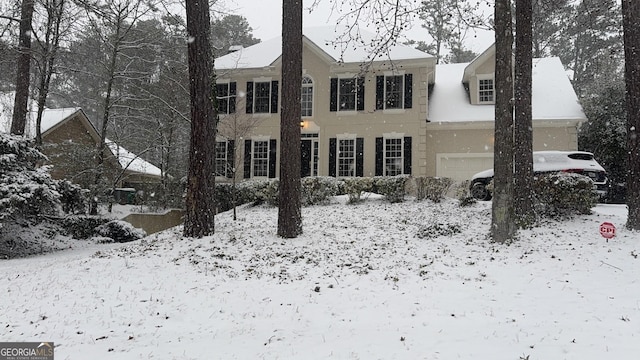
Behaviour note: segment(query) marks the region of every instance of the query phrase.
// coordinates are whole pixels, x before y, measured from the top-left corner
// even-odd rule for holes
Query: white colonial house
[[[437,176],[463,180],[480,170],[492,167],[493,152],[495,48],[491,46],[470,63],[437,65],[432,56],[407,46],[399,45],[392,47],[385,56],[376,58],[366,72],[360,71],[368,56],[366,49],[348,47],[344,51],[333,45],[334,31],[332,27],[304,29],[303,60],[301,142],[302,176],[330,176],[341,177],[409,174],[415,176]],[[281,38],[275,38],[215,59],[219,110],[221,115],[220,132],[217,140],[217,176],[230,176],[229,170],[237,164],[241,178],[273,178],[279,175],[281,80]],[[533,60],[533,116],[534,150],[577,150],[577,128],[586,118],[559,58],[544,58]]]

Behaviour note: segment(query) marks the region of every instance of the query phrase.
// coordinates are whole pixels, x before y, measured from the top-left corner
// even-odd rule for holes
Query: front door
[[[301,177],[314,176],[318,176],[318,141],[317,137],[307,138],[303,138],[301,141]]]

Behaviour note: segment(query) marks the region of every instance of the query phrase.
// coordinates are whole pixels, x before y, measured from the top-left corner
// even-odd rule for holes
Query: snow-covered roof
[[[532,82],[532,114],[533,120],[573,120],[584,121],[586,118],[572,85],[559,58],[555,57],[533,59]],[[436,65],[436,79],[432,94],[429,100],[429,121],[435,122],[493,121],[495,114],[495,105],[472,105],[462,82],[464,70],[470,63]]]
[[[282,37],[277,37],[220,57],[215,60],[216,69],[259,68],[273,65],[280,57],[282,52]],[[347,46],[333,43],[341,33],[336,30],[335,26],[327,26],[325,27],[310,27],[303,30],[304,37],[329,56],[334,61],[341,61],[347,63],[360,63],[368,60],[370,52],[366,46],[358,46],[353,42]],[[403,45],[395,45],[389,48],[389,52],[384,54],[385,59],[388,57],[394,60],[404,60],[432,58],[432,56],[409,46]],[[364,41],[373,40],[375,36],[371,33],[362,30],[361,35]]]
[[[136,173],[155,176],[161,176],[161,170],[157,167],[109,140],[107,140],[107,144],[112,154],[116,157],[123,168]],[[73,108],[45,109],[42,115],[41,128],[42,134],[58,125],[78,112],[83,111],[78,107]],[[0,107],[0,131],[9,133],[11,125],[11,118],[12,108],[8,111],[6,100],[10,97],[13,102],[13,93],[4,93],[0,98],[0,102],[2,102],[2,107]],[[31,111],[27,117],[27,123],[25,126],[25,134],[31,138],[35,137],[35,125],[37,112]]]
[[[162,174],[161,169],[141,158],[137,155],[116,144],[116,143],[106,138],[106,143],[112,153],[118,160],[123,169],[129,170],[129,171],[143,174],[156,176],[160,177]]]

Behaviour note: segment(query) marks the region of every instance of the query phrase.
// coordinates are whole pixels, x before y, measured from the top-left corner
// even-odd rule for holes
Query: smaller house
[[[42,116],[41,125],[41,132],[43,143],[43,152],[49,159],[52,166],[51,175],[54,179],[67,179],[88,188],[94,182],[93,171],[96,163],[94,157],[95,150],[100,141],[100,135],[81,108],[61,108],[59,109],[45,109]],[[107,139],[106,143],[108,152],[105,157],[104,175],[111,180],[114,187],[139,188],[142,184],[159,183],[163,175],[159,168]],[[25,136],[35,138],[36,112],[30,112],[25,129]],[[11,117],[5,115],[0,120],[3,132],[10,128]]]

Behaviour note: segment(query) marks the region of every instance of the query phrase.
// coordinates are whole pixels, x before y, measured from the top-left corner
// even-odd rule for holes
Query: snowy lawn
[[[509,246],[490,243],[487,238],[491,214],[489,201],[461,209],[453,199],[437,204],[427,201],[390,204],[372,195],[363,204],[345,205],[342,197],[332,205],[303,208],[304,236],[288,241],[276,237],[277,209],[265,207],[241,207],[236,223],[228,212],[216,216],[216,235],[202,239],[182,239],[180,227],[132,243],[115,245],[77,244],[71,249],[42,256],[0,262],[0,341],[54,341],[56,359],[541,359],[618,360],[640,358],[640,234],[625,230],[625,206],[598,205],[593,214],[562,222],[547,221],[535,230],[523,231],[518,242]],[[597,231],[602,221],[612,221],[618,228],[618,236],[607,243]]]

